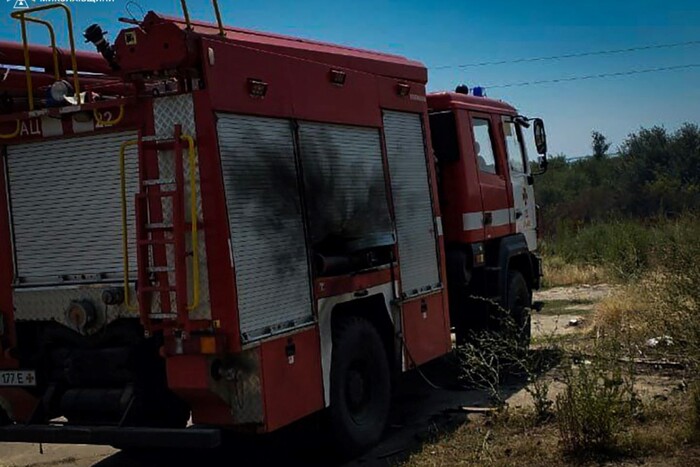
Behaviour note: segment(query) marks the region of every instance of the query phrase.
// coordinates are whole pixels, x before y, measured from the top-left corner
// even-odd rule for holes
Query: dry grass
[[[491,417],[479,417],[461,427],[453,433],[444,434],[411,456],[404,465],[417,467],[468,466],[545,466],[554,467],[578,465],[639,465],[642,461],[647,465],[700,465],[700,449],[691,436],[693,417],[687,409],[691,395],[679,392],[669,400],[661,402],[649,402],[641,415],[628,424],[620,434],[616,448],[605,452],[591,452],[582,456],[573,457],[566,454],[560,441],[556,423],[538,424],[524,412],[497,414]]]
[[[602,266],[584,265],[568,262],[561,258],[556,256],[545,256],[543,264],[544,281],[543,286],[551,287],[587,284],[597,284],[605,282],[609,275]]]
[[[625,288],[619,289],[603,300],[596,306],[594,318],[594,324],[596,329],[604,331],[615,330],[633,325],[647,327],[642,318],[642,316],[647,314],[648,304],[642,303],[642,297],[637,295],[633,300],[632,295],[635,293],[630,286]],[[639,331],[644,333],[647,329],[641,330]]]
[[[556,340],[566,354],[586,364],[601,362],[603,372],[581,382],[568,412],[561,399],[552,421],[538,423],[531,408],[512,412],[506,411],[489,418],[481,418],[463,426],[453,433],[445,433],[410,457],[407,466],[496,466],[539,465],[553,467],[575,465],[620,465],[683,466],[700,465],[700,348],[700,249],[692,234],[689,238],[678,236],[669,239],[665,247],[656,247],[648,253],[654,260],[631,272],[624,264],[612,262],[608,274],[605,268],[569,263],[557,257],[545,257],[544,268],[547,287],[599,283],[616,278],[627,282],[596,306],[592,330],[576,337],[586,336],[584,343]],[[654,395],[643,385],[652,377],[669,378],[660,367],[634,364],[638,358],[656,362],[665,359],[681,363],[668,389]],[[575,446],[562,432],[562,425],[567,434],[573,427],[585,436],[600,418],[606,431],[602,441]],[[621,397],[600,397],[594,389],[609,392],[623,384],[630,388]],[[612,370],[621,363],[629,369],[628,378],[619,378]],[[617,400],[630,400],[630,409],[623,412],[614,409]],[[563,384],[570,390],[576,390],[576,381],[564,378]],[[576,424],[561,424],[567,414]],[[647,344],[651,338],[658,338],[655,345]],[[640,368],[646,373],[638,380]]]
[[[623,336],[627,343],[643,353],[662,353],[666,356],[681,359],[690,366],[696,366],[700,355],[699,348],[700,324],[698,320],[700,314],[696,287],[685,287],[684,277],[656,272],[649,274],[637,282],[629,284],[603,300],[596,308],[594,324],[599,334]],[[653,349],[646,345],[649,339],[670,336],[669,346],[664,341]]]
[[[423,467],[527,465],[547,465],[554,466],[563,465],[558,447],[557,431],[554,425],[536,426],[523,416],[506,413],[490,417],[479,417],[461,427],[453,433],[444,435],[432,444],[427,445],[420,451],[409,458],[406,465]]]
[[[613,405],[602,398],[599,410],[591,410],[591,404],[579,404],[581,434],[585,434],[597,417],[612,417],[607,442],[574,450],[562,432],[562,418],[567,415],[561,404],[557,407],[554,420],[543,422],[535,418],[531,407],[477,419],[461,427],[453,433],[444,433],[408,459],[407,466],[514,466],[523,465],[555,467],[577,465],[620,465],[681,466],[700,465],[700,387],[697,379],[699,320],[697,292],[700,274],[679,267],[676,271],[660,270],[619,288],[596,306],[593,331],[578,336],[587,338],[585,348],[562,341],[557,341],[569,355],[591,355],[590,360],[630,365],[629,392],[635,398],[640,394],[645,395],[640,405],[636,400],[625,416],[607,409]],[[637,376],[629,357],[649,357],[653,360],[666,358],[683,362],[687,371],[675,375],[678,379],[662,395],[636,391]],[[606,278],[602,269],[588,269],[551,260],[546,263],[551,285],[600,282]],[[615,388],[617,377],[609,381],[599,375],[589,379],[594,383],[582,385],[588,389],[599,384],[604,388]],[[652,348],[646,345],[648,338],[672,336],[673,345],[660,344]],[[690,382],[690,390],[679,390],[686,385],[682,381]],[[564,379],[563,383],[570,388],[573,383]],[[644,366],[644,371],[661,371]],[[595,354],[594,349],[600,349],[601,355]],[[647,383],[639,382],[641,389]]]
[[[700,383],[695,383],[692,393],[693,402],[694,430],[694,437],[696,440],[700,439]]]

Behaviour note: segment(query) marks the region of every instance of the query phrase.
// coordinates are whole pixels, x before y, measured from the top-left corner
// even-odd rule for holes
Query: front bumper
[[[145,448],[174,447],[187,449],[200,448],[208,449],[218,447],[221,443],[221,433],[220,429],[195,427],[176,429],[133,427],[84,426],[44,425],[24,425],[17,424],[0,427],[0,442],[10,442],[60,444],[112,445],[120,448],[125,447]]]

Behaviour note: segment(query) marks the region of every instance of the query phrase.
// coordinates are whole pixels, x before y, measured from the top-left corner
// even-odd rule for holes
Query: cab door
[[[511,187],[508,181],[508,170],[506,164],[506,160],[502,151],[502,146],[497,138],[499,121],[493,119],[491,115],[474,112],[470,112],[471,129],[478,176],[482,197],[483,212],[481,216],[485,239],[502,237],[512,233],[512,216]]]
[[[512,188],[514,208],[514,219],[516,233],[521,233],[525,236],[530,251],[535,251],[537,246],[536,221],[536,208],[531,174],[521,128],[510,116],[502,116],[503,141],[506,149]]]

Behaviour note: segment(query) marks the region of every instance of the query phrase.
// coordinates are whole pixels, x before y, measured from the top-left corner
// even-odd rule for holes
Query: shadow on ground
[[[319,422],[309,421],[294,425],[267,436],[238,437],[227,440],[226,446],[215,450],[199,451],[166,450],[135,453],[119,452],[97,463],[93,467],[135,466],[162,466],[221,465],[225,462],[238,465],[283,465],[287,467],[300,466],[384,466],[395,465],[439,435],[450,433],[467,421],[468,412],[462,407],[489,407],[490,401],[484,392],[462,387],[458,383],[456,365],[450,356],[422,367],[423,376],[415,371],[402,375],[394,398],[391,419],[383,440],[378,446],[359,458],[352,460],[340,460],[318,428]],[[505,399],[525,386],[525,380],[516,380],[503,389]],[[433,384],[439,388],[432,387],[425,380],[423,375]]]

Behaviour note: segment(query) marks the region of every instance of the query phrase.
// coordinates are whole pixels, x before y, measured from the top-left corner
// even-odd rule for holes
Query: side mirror
[[[538,154],[540,154],[540,158],[539,163],[542,174],[546,172],[548,166],[547,153],[547,141],[545,128],[543,120],[539,118],[534,119],[533,128],[535,143]]]
[[[538,154],[546,156],[547,150],[547,144],[546,133],[543,120],[537,117],[534,121],[534,126],[533,130],[534,134],[535,142]]]

